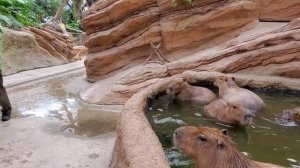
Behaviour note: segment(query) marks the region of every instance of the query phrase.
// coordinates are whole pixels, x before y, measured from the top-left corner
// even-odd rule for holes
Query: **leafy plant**
[[[40,20],[44,17],[44,13],[42,9],[32,0],[21,1],[19,0],[0,0],[0,13],[1,17],[0,22],[6,26],[11,28],[18,29],[23,27],[24,26],[38,26],[40,22]]]
[[[84,0],[0,0],[0,23],[5,26],[15,29],[19,29],[23,27],[31,26],[34,27],[38,27],[42,23],[44,23],[48,21],[52,18],[57,14],[58,10],[60,10],[62,15],[59,16],[63,21],[68,29],[75,31],[80,31],[80,25],[79,18],[80,20],[81,11],[84,5]],[[63,2],[67,2],[68,5],[64,6]]]

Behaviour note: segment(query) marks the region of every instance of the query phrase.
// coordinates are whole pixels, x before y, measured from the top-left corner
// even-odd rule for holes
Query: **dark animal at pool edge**
[[[219,96],[228,102],[234,104],[240,104],[251,111],[251,112],[256,113],[261,110],[266,106],[261,98],[251,91],[243,88],[241,88],[234,82],[234,78],[225,76],[221,76],[217,78],[216,78],[214,82],[214,86],[215,84],[219,89]]]
[[[246,108],[243,106],[239,104],[234,105],[234,104],[229,103],[223,99],[216,99],[209,104],[205,106],[204,105],[203,111],[210,116],[215,118],[225,123],[226,123],[243,126],[247,125],[250,123],[252,123],[252,121],[255,116],[255,115]]]
[[[300,107],[298,107],[296,108],[283,110],[283,113],[281,117],[281,121],[285,124],[291,122],[300,122]]]
[[[176,78],[172,80],[168,86],[166,93],[173,99],[175,98],[181,100],[190,100],[194,102],[205,104],[206,104],[216,99],[216,95],[210,90],[206,88],[193,86],[187,83],[185,79],[181,78]]]

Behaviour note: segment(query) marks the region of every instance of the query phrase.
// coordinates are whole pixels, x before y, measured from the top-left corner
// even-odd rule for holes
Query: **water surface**
[[[253,126],[247,126],[246,128],[236,127],[222,123],[214,119],[208,117],[203,114],[202,105],[180,101],[169,102],[167,96],[161,96],[159,99],[152,102],[148,109],[147,116],[162,144],[169,161],[172,168],[192,168],[196,167],[194,161],[176,149],[172,143],[172,135],[175,129],[181,126],[187,125],[200,126],[207,126],[219,128],[226,128],[229,130],[229,134],[233,139],[237,146],[244,154],[249,156],[253,160],[272,163],[287,167],[300,167],[300,127],[296,125],[286,126],[280,125],[278,121],[283,109],[293,108],[299,106],[300,106],[300,97],[294,94],[287,94],[272,92],[265,93],[259,92],[258,94],[266,103],[267,108],[256,117]]]

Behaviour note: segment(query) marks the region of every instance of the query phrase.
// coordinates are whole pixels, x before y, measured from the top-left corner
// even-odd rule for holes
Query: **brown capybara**
[[[191,86],[191,85],[187,83],[185,79],[181,78],[175,78],[169,84],[166,92],[170,97],[179,99],[180,100],[190,100],[194,102],[206,104],[217,98],[216,97],[215,94],[210,90],[206,88],[202,87]]]
[[[228,135],[227,137],[227,130],[219,130],[214,128],[204,127],[184,126],[177,129],[174,133],[173,137],[174,145],[181,150],[181,151],[195,159],[198,168],[277,168],[281,167],[281,166],[253,161],[243,154],[236,148],[234,143]]]
[[[246,89],[242,88],[241,88],[234,82],[234,78],[231,77],[221,76],[216,79],[214,83],[219,89],[219,96],[228,102],[234,104],[240,104],[251,111],[253,113],[255,113],[261,110],[265,107],[265,105],[262,99],[254,93]]]
[[[223,99],[216,99],[209,104],[205,106],[204,105],[203,111],[210,116],[215,118],[221,121],[226,123],[233,124],[237,125],[244,126],[252,122],[253,117],[255,117],[255,115],[246,108],[241,105],[237,104],[238,105],[234,105],[230,103],[229,103]]]
[[[281,121],[284,123],[292,122],[292,121],[296,122],[300,122],[300,107],[298,107],[296,108],[284,110],[283,109],[283,113],[281,117]]]

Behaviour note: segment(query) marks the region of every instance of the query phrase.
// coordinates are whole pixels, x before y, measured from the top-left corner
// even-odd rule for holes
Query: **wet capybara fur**
[[[193,86],[187,83],[185,79],[181,78],[176,78],[172,80],[168,86],[166,93],[171,97],[174,98],[181,100],[190,100],[194,102],[205,104],[209,103],[210,102],[216,98],[215,94],[210,90],[206,88]]]
[[[219,120],[225,123],[237,125],[244,126],[252,122],[252,120],[255,115],[242,105],[238,104],[235,105],[228,102],[223,99],[216,99],[209,104],[205,106],[204,105],[203,111],[210,116]]]
[[[234,82],[234,78],[225,76],[221,76],[217,78],[216,78],[214,82],[214,83],[219,89],[219,96],[228,102],[234,104],[240,104],[251,111],[251,112],[255,113],[262,110],[265,106],[264,102],[261,98],[251,91],[243,88],[241,88]]]
[[[295,122],[300,122],[300,107],[298,107],[296,108],[283,110],[283,113],[281,117],[281,121],[284,123]]]
[[[190,156],[195,159],[198,168],[277,168],[281,167],[281,166],[253,161],[243,154],[236,148],[234,143],[231,138],[227,134],[227,130],[220,130],[213,128],[205,127],[185,126],[179,128],[175,130],[173,137],[174,145],[178,148],[184,153]]]

